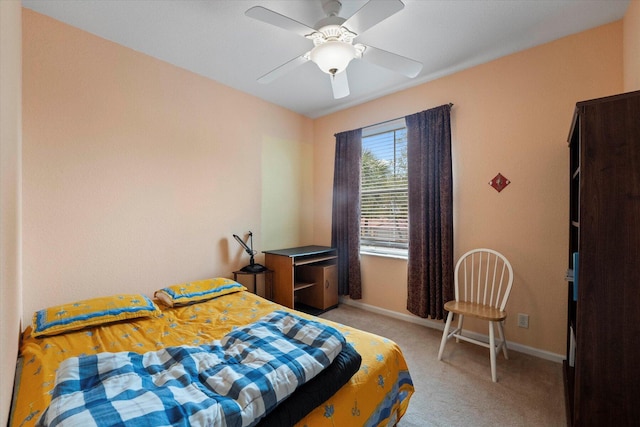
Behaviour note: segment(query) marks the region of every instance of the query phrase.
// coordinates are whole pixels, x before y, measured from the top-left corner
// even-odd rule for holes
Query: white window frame
[[[402,248],[382,246],[366,244],[362,242],[362,234],[360,234],[361,238],[360,249],[361,254],[373,255],[396,258],[407,259],[408,255],[408,248]],[[365,138],[372,136],[404,129],[406,129],[406,123],[404,118],[402,118],[363,128],[362,136],[363,142]],[[364,143],[363,145],[363,154],[364,152]]]

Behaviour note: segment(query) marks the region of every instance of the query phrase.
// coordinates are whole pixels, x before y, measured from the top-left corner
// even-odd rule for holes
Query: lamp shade
[[[355,47],[350,43],[337,40],[328,40],[326,42],[316,46],[310,51],[310,59],[324,72],[328,74],[334,75],[345,70],[349,63],[357,54]]]

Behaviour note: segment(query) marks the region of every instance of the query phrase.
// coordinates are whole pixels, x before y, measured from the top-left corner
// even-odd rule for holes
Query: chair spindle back
[[[510,264],[503,255],[494,250],[482,248],[469,251],[460,258],[456,265],[455,272],[455,297],[457,301],[471,302],[504,310],[513,282],[513,272]]]

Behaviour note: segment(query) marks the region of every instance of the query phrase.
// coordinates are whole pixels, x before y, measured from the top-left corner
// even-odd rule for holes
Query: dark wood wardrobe
[[[569,137],[570,161],[570,227],[569,242],[567,356],[564,367],[568,424],[576,426],[628,426],[640,424],[640,91],[577,103]]]

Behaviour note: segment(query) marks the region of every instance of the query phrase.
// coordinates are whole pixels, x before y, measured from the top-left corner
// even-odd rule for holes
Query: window
[[[407,167],[407,132],[404,118],[363,129],[362,146],[360,237],[361,252],[378,253],[394,256],[406,256],[408,247],[408,190]]]

